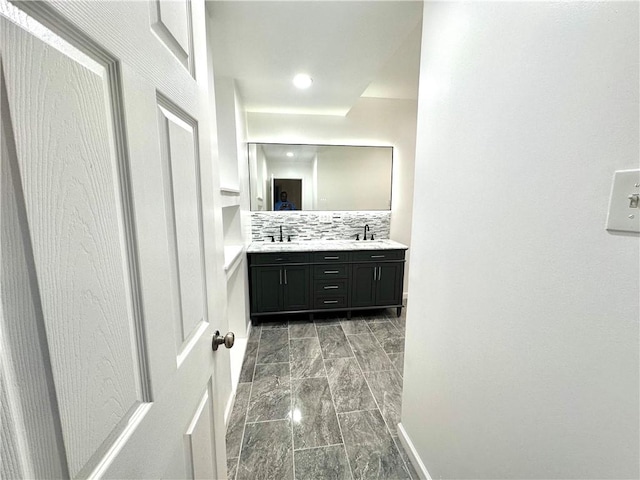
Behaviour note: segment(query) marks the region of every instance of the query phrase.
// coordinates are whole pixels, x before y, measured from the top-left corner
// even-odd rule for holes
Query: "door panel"
[[[185,458],[185,463],[188,469],[187,478],[200,479],[212,479],[216,477],[215,466],[211,461],[211,457],[210,453],[213,449],[213,439],[211,427],[212,422],[211,413],[211,387],[209,385],[202,398],[185,434],[184,442]]]
[[[160,142],[164,166],[167,221],[169,236],[173,243],[170,253],[173,261],[174,273],[172,277],[175,302],[174,316],[178,321],[176,338],[180,351],[186,342],[207,317],[204,304],[205,287],[200,218],[201,211],[199,190],[200,180],[197,153],[197,127],[194,120],[182,113],[183,121],[176,107],[171,105],[165,100],[161,100],[158,109],[160,132]]]
[[[150,3],[151,15],[151,26],[154,31],[172,53],[184,66],[188,70],[193,74],[190,21],[191,11],[190,1],[186,0],[172,1],[165,1],[153,0]]]
[[[2,330],[0,351],[1,363],[6,366],[11,362],[11,354],[15,355],[14,368],[3,368],[0,377],[0,404],[2,432],[2,458],[0,462],[0,478],[59,478],[68,477],[62,441],[57,438],[61,431],[58,415],[49,405],[52,383],[46,346],[37,340],[45,336],[38,302],[34,300],[37,287],[29,260],[32,256],[24,220],[24,199],[19,186],[13,178],[17,169],[13,131],[8,116],[3,115],[0,134],[0,323]],[[0,60],[0,111],[8,112],[7,96]],[[19,445],[31,445],[31,453],[39,462],[26,462],[20,451]],[[32,343],[26,343],[23,339],[34,339]],[[5,438],[18,440],[5,442]]]
[[[140,331],[141,318],[134,306],[136,265],[131,263],[127,248],[131,245],[132,233],[123,210],[123,183],[113,126],[113,102],[108,67],[69,45],[65,45],[64,53],[15,25],[3,20],[3,69],[6,85],[10,120],[15,137],[16,157],[35,266],[41,312],[47,335],[64,439],[67,450],[69,473],[73,476],[79,475],[98,451],[104,450],[110,438],[120,434],[128,421],[149,394],[148,378],[143,359],[145,354],[136,336]],[[45,78],[39,74],[40,70],[48,72]],[[89,381],[100,377],[100,382]]]

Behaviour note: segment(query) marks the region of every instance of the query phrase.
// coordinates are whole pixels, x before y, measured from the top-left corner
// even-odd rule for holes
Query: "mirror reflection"
[[[391,210],[392,167],[393,147],[364,146],[306,145],[249,143],[249,161],[251,201],[251,211],[276,211],[283,212],[301,210],[341,211],[356,210]]]

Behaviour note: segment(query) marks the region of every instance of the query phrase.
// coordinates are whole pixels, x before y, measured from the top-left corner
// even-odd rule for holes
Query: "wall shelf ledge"
[[[239,196],[241,192],[239,188],[223,187],[220,188],[220,192],[222,195],[233,196]]]
[[[241,262],[239,261],[242,257],[244,250],[244,245],[229,245],[224,247],[224,257],[225,261],[224,268],[228,278],[233,273]]]

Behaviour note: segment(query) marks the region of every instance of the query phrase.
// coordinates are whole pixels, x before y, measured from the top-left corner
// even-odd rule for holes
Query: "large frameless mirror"
[[[364,146],[306,145],[249,143],[249,159],[251,202],[251,211],[307,211],[391,210],[391,198],[393,147]]]

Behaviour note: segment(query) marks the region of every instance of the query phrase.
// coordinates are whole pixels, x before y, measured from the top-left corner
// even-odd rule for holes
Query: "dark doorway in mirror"
[[[280,178],[273,178],[273,211],[281,211],[302,210],[302,179]]]

